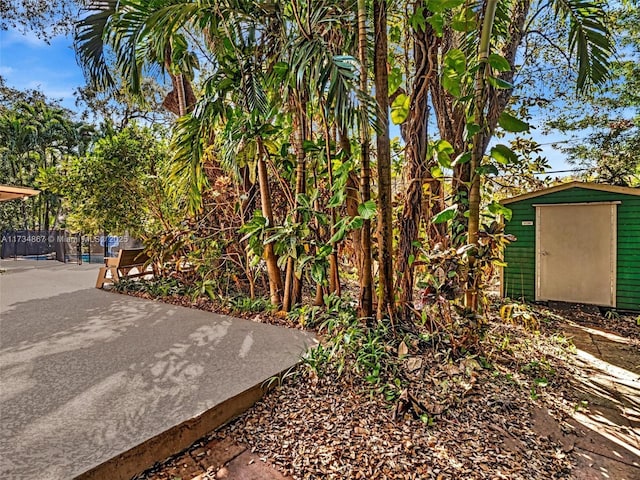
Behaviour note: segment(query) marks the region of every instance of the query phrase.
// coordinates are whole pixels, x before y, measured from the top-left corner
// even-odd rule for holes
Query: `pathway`
[[[551,422],[544,409],[534,413],[534,419],[540,433],[548,435],[563,444],[565,452],[572,451],[579,462],[572,475],[575,480],[640,480],[640,348],[637,340],[620,336],[602,329],[567,321],[563,329],[565,336],[571,338],[576,348],[576,359],[580,373],[571,378],[569,387],[579,399],[574,412],[567,422],[571,431],[561,431],[556,422]]]

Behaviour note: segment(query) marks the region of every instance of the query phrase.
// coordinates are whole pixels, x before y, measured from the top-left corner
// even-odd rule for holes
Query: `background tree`
[[[174,206],[169,204],[165,191],[163,173],[167,168],[167,144],[157,138],[157,132],[131,124],[120,132],[99,139],[85,155],[68,157],[61,164],[40,169],[38,184],[43,188],[64,198],[63,204],[66,210],[65,227],[74,232],[81,232],[89,234],[105,233],[122,234],[126,232],[133,236],[160,230],[168,225],[170,219],[177,213]]]
[[[0,29],[5,30],[13,28],[23,32],[30,31],[46,41],[57,35],[69,33],[78,17],[79,10],[84,3],[90,3],[83,0],[58,0],[54,2],[46,0],[1,0],[0,5]]]
[[[30,187],[37,187],[36,180],[39,169],[52,167],[58,165],[67,158],[84,152],[92,138],[93,130],[89,125],[74,120],[71,112],[48,100],[39,92],[21,92],[3,87],[4,94],[0,110],[0,183],[13,184]],[[43,229],[47,231],[57,225],[61,206],[59,198],[52,192],[44,190],[41,194],[21,202],[0,206],[4,212],[5,228]],[[14,210],[19,206],[20,214]]]
[[[607,13],[607,20],[617,44],[618,56],[612,60],[610,72],[611,80],[607,85],[600,86],[577,100],[567,99],[562,102],[552,102],[550,109],[552,113],[546,126],[547,130],[556,129],[564,133],[581,133],[583,138],[558,146],[578,169],[582,169],[580,174],[584,178],[614,185],[633,186],[640,184],[640,87],[640,5],[636,2],[622,2],[610,6]]]

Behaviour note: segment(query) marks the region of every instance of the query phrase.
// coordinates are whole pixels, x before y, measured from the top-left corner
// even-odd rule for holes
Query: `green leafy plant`
[[[528,305],[520,303],[507,303],[500,308],[500,317],[506,322],[515,325],[520,325],[529,330],[534,332],[540,330],[540,322],[536,314]]]
[[[610,320],[618,319],[620,317],[619,313],[614,310],[607,310],[604,317]]]
[[[232,309],[239,312],[261,312],[268,311],[273,309],[273,305],[266,299],[261,297],[253,298],[245,296],[239,296],[231,298],[228,302]]]

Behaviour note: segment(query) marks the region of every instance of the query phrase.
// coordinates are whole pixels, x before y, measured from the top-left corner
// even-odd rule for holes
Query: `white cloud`
[[[15,71],[14,68],[10,67],[11,66],[0,65],[0,76],[6,77],[10,77]]]

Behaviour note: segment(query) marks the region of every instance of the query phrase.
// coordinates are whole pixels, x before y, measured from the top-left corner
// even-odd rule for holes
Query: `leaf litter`
[[[421,350],[403,340],[394,351],[403,384],[390,401],[383,385],[369,383],[362,376],[347,374],[350,365],[319,375],[304,364],[264,395],[263,399],[242,415],[209,437],[228,439],[248,445],[252,453],[293,479],[437,479],[542,479],[571,478],[577,461],[572,454],[573,444],[563,440],[563,433],[571,433],[572,428],[566,421],[580,398],[571,386],[573,378],[586,375],[573,360],[574,348],[570,339],[557,334],[558,328],[565,319],[560,311],[533,307],[533,314],[544,319],[534,333],[515,322],[506,322],[495,314],[490,320],[478,354],[453,358],[437,348]],[[606,325],[631,338],[636,346],[639,330],[632,320],[607,317]],[[599,319],[578,309],[569,316],[582,324],[596,324]],[[272,315],[253,319],[286,325],[286,319]],[[539,419],[553,423],[552,428],[540,428]],[[163,465],[157,465],[152,472],[162,472]],[[157,478],[143,475],[138,478]]]

